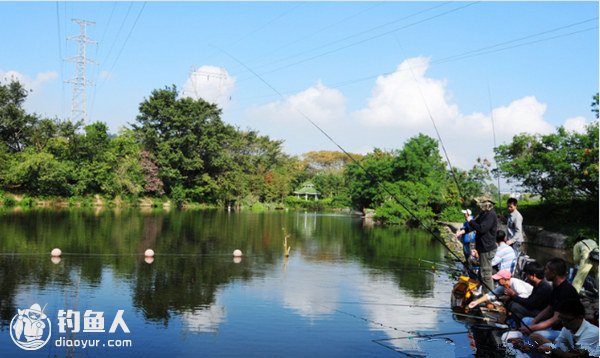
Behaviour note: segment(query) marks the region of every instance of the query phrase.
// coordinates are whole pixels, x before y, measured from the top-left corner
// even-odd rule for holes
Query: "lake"
[[[444,248],[426,233],[416,230],[364,226],[360,218],[347,215],[304,212],[253,212],[134,210],[36,210],[1,211],[0,219],[0,357],[64,356],[110,357],[207,356],[277,357],[282,356],[473,356],[466,325],[455,320],[449,308],[450,293],[453,282],[443,265],[451,263]],[[27,337],[42,344],[35,351],[28,351],[18,346]],[[289,234],[290,256],[285,258],[283,245],[285,233]],[[156,253],[154,259],[144,258],[143,252],[150,247]],[[63,253],[60,258],[51,258],[50,251],[59,247]],[[243,258],[232,258],[234,249],[243,250]]]

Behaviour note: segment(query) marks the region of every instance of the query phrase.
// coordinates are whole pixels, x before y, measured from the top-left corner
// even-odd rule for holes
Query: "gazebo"
[[[318,191],[314,188],[314,184],[311,184],[313,183],[307,181],[302,184],[300,188],[293,192],[299,199],[302,196],[304,196],[304,199],[308,201],[309,197],[313,198],[314,196],[314,200],[318,200],[318,195],[319,195]]]

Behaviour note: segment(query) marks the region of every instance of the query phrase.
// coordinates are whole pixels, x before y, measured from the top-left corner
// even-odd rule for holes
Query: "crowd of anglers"
[[[505,230],[498,230],[498,218],[494,208],[496,203],[488,196],[478,200],[480,213],[474,218],[470,209],[463,210],[465,222],[455,235],[462,242],[466,269],[471,277],[478,280],[481,286],[473,291],[466,310],[474,310],[491,305],[504,308],[507,313],[507,330],[501,338],[505,346],[518,356],[534,356],[538,355],[564,357],[600,356],[598,320],[598,312],[586,318],[586,310],[581,298],[598,295],[598,242],[583,236],[578,236],[572,251],[577,273],[571,281],[567,262],[561,258],[552,258],[544,265],[522,253],[523,233],[523,218],[518,209],[518,200],[514,198],[507,199],[508,216]]]

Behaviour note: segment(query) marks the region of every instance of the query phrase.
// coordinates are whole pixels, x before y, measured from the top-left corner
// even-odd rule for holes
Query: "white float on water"
[[[146,258],[147,257],[154,257],[155,253],[154,250],[150,249],[147,249],[144,254]]]
[[[56,257],[60,257],[62,255],[62,251],[58,248],[54,248],[51,252],[51,256]]]
[[[241,257],[243,255],[241,250],[237,249],[233,251],[233,256],[236,257]]]
[[[144,259],[144,261],[148,264],[152,264],[154,261],[154,257],[150,257],[146,256]]]

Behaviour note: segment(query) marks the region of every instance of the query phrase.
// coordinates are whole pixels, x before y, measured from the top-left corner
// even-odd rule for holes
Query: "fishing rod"
[[[493,140],[494,148],[498,147],[497,146],[496,139],[495,127],[495,123],[493,113],[492,101],[491,92],[490,86],[488,81],[487,85],[490,111],[490,116],[492,127]],[[498,203],[501,203],[500,179],[500,172],[498,169],[498,164],[494,157],[494,162],[496,165],[497,180],[498,198]]]
[[[414,74],[409,62],[405,62],[416,84],[422,100],[432,123],[449,166],[450,172],[453,178],[460,196],[464,208],[466,205],[465,198],[463,197],[458,180],[456,176],[443,142],[434,119],[421,89],[421,87]],[[499,297],[482,279],[480,284],[484,287],[498,299]],[[472,269],[469,266],[467,260],[463,261],[459,259],[465,269],[470,273],[474,273]],[[532,331],[527,324],[517,315],[513,315],[520,323],[530,331]],[[397,36],[395,35],[396,42],[402,51],[402,47]],[[496,146],[495,141],[495,130],[493,130],[494,140],[494,147]],[[449,250],[452,255],[458,258],[456,254],[450,250]],[[488,85],[488,93],[491,93],[489,87],[489,82]],[[500,193],[498,190],[499,198],[499,204],[500,202]],[[510,312],[510,308],[506,307],[508,312]],[[491,107],[491,94],[490,95],[490,105]],[[492,125],[493,123],[493,114],[492,116]],[[498,184],[499,182],[499,176],[498,178]]]
[[[432,115],[429,107],[420,86],[412,69],[412,67],[408,61],[405,61],[411,75],[417,86],[418,91],[431,121],[440,144],[450,171],[456,185],[461,201],[462,206],[466,207],[466,199],[463,195],[457,178],[453,167],[451,163],[443,141],[440,134],[435,121]],[[396,34],[394,34],[397,43],[402,51],[402,47]]]
[[[307,115],[299,109],[295,107],[295,111],[299,114],[327,138],[339,149],[373,181],[385,192],[392,198],[426,231],[445,248],[457,261],[461,262],[464,268],[470,273],[475,274],[472,268],[470,268],[466,260],[461,259],[430,226],[423,223],[406,204],[402,202],[394,192],[389,189],[375,176],[338,143],[325,131],[319,126]],[[281,92],[280,92],[251,68],[226,51],[217,47],[223,53],[244,67],[268,87],[281,97],[281,99],[286,99]],[[483,280],[479,283],[484,287],[498,299],[499,297]],[[451,167],[451,172],[456,183],[459,194],[462,199],[462,194],[460,190],[460,186],[456,177]],[[429,112],[431,120],[438,134],[437,127],[431,113]],[[521,318],[515,315],[524,326],[531,331],[527,325],[523,322]],[[416,201],[408,196],[406,197],[415,205],[417,205]],[[442,143],[446,157],[449,160]],[[427,109],[430,110],[426,104]]]
[[[341,301],[337,301],[339,302],[334,302],[332,303],[341,304],[345,304],[354,305],[352,304],[361,305],[372,305],[387,306],[391,306],[415,308],[423,308],[443,310],[451,310],[451,307],[435,306],[426,305],[410,304],[399,304],[389,303],[367,302],[359,302]]]

